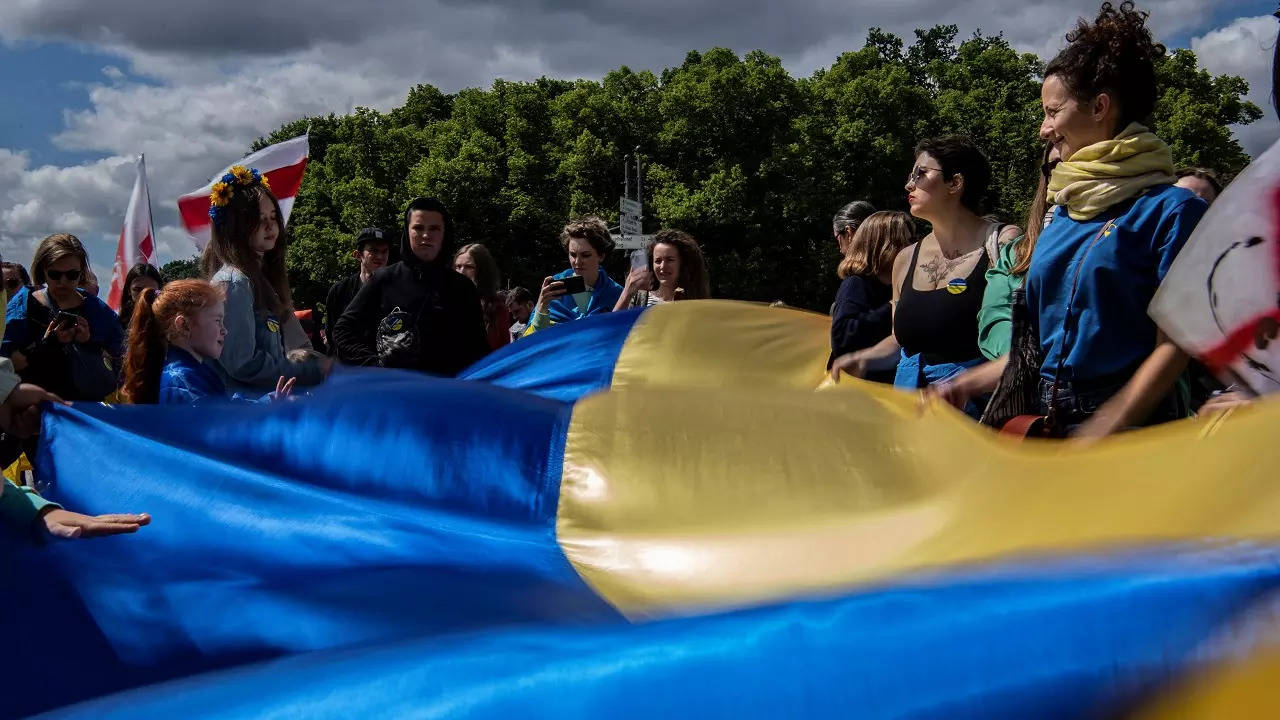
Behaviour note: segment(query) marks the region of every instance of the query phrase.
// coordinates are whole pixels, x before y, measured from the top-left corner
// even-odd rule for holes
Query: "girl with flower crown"
[[[208,280],[224,292],[226,337],[220,358],[209,360],[231,393],[260,394],[275,388],[280,377],[294,378],[299,385],[318,384],[331,366],[329,359],[308,353],[301,359],[290,359],[290,351],[312,349],[294,315],[285,269],[286,241],[279,205],[266,180],[256,169],[235,166],[214,185],[211,195],[211,238],[201,257],[202,270]]]

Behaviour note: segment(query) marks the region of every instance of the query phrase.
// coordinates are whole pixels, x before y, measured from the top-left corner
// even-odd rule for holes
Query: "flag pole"
[[[146,189],[146,196],[148,208],[148,215],[149,223],[154,249],[154,257],[157,264],[159,259],[159,249],[156,228],[153,215],[149,187],[149,181],[146,180],[145,153],[141,153],[139,157],[144,180],[144,186]],[[154,266],[158,269],[159,265],[154,263]]]

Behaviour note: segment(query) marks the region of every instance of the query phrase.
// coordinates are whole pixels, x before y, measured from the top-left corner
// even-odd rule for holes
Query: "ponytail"
[[[154,404],[158,402],[160,379],[163,368],[166,348],[165,334],[156,317],[153,306],[159,293],[153,289],[146,289],[139,297],[134,307],[124,367],[124,381],[122,392],[126,402],[133,404]]]

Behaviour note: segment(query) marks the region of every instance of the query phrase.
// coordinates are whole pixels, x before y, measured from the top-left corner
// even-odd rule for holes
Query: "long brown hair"
[[[497,295],[500,283],[498,264],[484,245],[475,243],[465,245],[454,254],[455,263],[462,254],[468,254],[476,267],[476,285],[481,298],[481,303],[487,332],[491,332],[501,309],[505,308],[505,302]]]
[[[891,272],[896,255],[915,240],[914,226],[908,214],[900,211],[880,211],[872,214],[861,223],[850,242],[845,256],[838,267],[837,275],[842,279],[861,274],[871,274],[879,277]]]
[[[127,402],[135,404],[153,404],[158,402],[159,388],[166,350],[176,331],[176,321],[179,316],[190,317],[200,310],[223,300],[223,292],[207,281],[199,279],[185,279],[169,283],[161,293],[149,288],[140,295],[135,305],[124,366],[124,379],[122,393]]]
[[[496,260],[483,244],[474,243],[462,246],[455,254],[454,260],[464,254],[469,254],[476,266],[476,279],[475,283],[482,299],[491,300],[497,298],[500,281],[500,272]]]
[[[278,200],[271,191],[261,185],[245,186],[236,185],[221,219],[212,223],[210,240],[201,257],[201,269],[205,278],[210,279],[223,267],[230,266],[244,273],[249,279],[253,290],[255,311],[267,311],[283,319],[293,312],[292,300],[286,272],[287,238]],[[264,195],[270,199],[275,211],[279,228],[275,246],[263,255],[261,263],[250,246],[250,239],[261,223],[259,198]]]
[[[1015,249],[1014,265],[1010,271],[1011,275],[1018,276],[1025,275],[1028,271],[1036,243],[1045,223],[1045,217],[1050,207],[1047,196],[1049,182],[1053,164],[1049,160],[1053,146],[1046,144],[1042,156],[1040,179],[1028,211],[1024,235],[1018,243]]]
[[[646,246],[649,268],[652,273],[654,253],[657,245],[662,244],[671,245],[676,249],[680,259],[677,287],[684,291],[683,299],[705,299],[711,297],[708,273],[703,253],[696,240],[684,231],[672,229],[664,229],[657,232]]]

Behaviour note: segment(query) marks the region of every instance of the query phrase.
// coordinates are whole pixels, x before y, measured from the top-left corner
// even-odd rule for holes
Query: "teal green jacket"
[[[20,530],[31,528],[46,508],[59,509],[61,506],[44,499],[28,487],[18,487],[6,479],[0,485],[0,525]]]
[[[1011,345],[1012,324],[1011,317],[1013,293],[1022,283],[1026,275],[1014,275],[1011,271],[1016,261],[1016,249],[1026,236],[1020,236],[999,247],[997,261],[986,270],[986,286],[978,318],[978,347],[986,359],[993,360],[1009,352]]]
[[[16,486],[6,479],[0,485],[0,525],[21,530],[30,528],[46,508],[61,508],[57,504],[43,499],[30,488]],[[0,358],[0,402],[3,402],[20,382],[18,375],[14,372],[11,361],[6,358]]]

